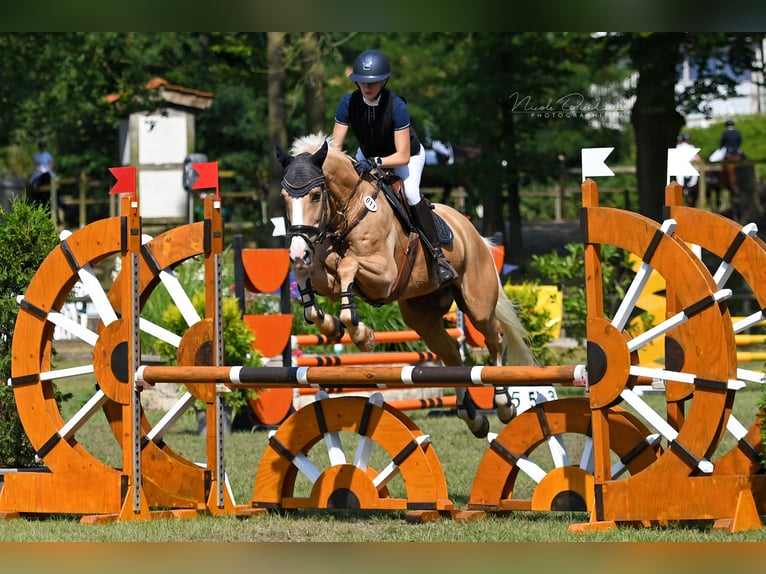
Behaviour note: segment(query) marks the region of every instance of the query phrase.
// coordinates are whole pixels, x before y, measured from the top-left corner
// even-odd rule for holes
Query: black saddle
[[[406,229],[414,230],[414,226],[409,204],[404,196],[403,185],[403,180],[392,172],[388,172],[383,176],[378,177],[378,182],[385,196],[391,205],[394,212],[400,220]],[[454,235],[451,229],[441,216],[440,217],[433,209],[432,212],[440,243],[443,244],[451,244],[454,240]],[[423,201],[428,201],[425,197]]]

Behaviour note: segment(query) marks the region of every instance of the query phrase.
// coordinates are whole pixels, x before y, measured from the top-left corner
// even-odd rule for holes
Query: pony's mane
[[[295,139],[290,150],[290,154],[294,156],[303,153],[315,153],[327,140],[330,149],[334,149],[332,144],[333,140],[331,135],[327,135],[320,131],[316,133],[303,136]]]

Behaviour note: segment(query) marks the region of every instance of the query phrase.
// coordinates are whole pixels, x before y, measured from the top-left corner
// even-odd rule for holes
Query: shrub
[[[532,282],[525,282],[517,285],[505,284],[504,289],[506,294],[516,305],[520,321],[530,335],[531,347],[534,355],[540,365],[560,364],[563,358],[551,349],[549,345],[553,338],[551,327],[547,325],[551,318],[550,312],[543,308],[541,309],[537,307],[539,291],[539,284]]]
[[[243,319],[237,299],[229,296],[223,296],[222,301],[222,309],[224,352],[224,357],[226,365],[257,366],[261,364],[260,355],[252,346],[255,335]],[[257,391],[253,389],[241,389],[224,394],[224,402],[230,408],[234,417],[248,405],[248,398],[257,398]],[[171,331],[177,333],[183,333],[187,327],[186,322],[177,306],[171,303],[167,306],[162,314],[162,324]],[[204,316],[206,302],[204,288],[204,283],[196,285],[196,290],[191,292],[190,298],[194,307],[200,316]],[[161,359],[169,364],[175,364],[177,348],[163,341],[158,341],[155,346]],[[185,286],[194,290],[195,286]],[[198,404],[198,408],[203,406]]]
[[[56,230],[47,208],[28,204],[22,200],[14,199],[7,213],[0,205],[0,382],[4,383],[11,375],[11,348],[16,318],[18,312],[17,295],[23,294],[41,263],[58,242]],[[4,384],[0,384],[0,467],[29,467],[36,466],[33,449],[24,431],[18,416],[12,389]],[[56,391],[56,399],[60,401],[65,398]]]
[[[587,311],[585,285],[584,243],[570,243],[565,246],[566,254],[560,256],[557,252],[541,255],[533,255],[530,267],[549,282],[558,285],[563,294],[563,310],[562,329],[567,336],[576,339],[581,345],[587,337],[586,328]],[[617,311],[635,275],[629,253],[612,245],[601,245],[604,309],[606,316],[612,316]],[[644,324],[650,319],[646,313],[636,311],[636,315],[641,317]]]

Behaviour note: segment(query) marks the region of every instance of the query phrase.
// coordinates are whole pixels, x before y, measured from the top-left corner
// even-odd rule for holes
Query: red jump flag
[[[192,189],[214,188],[216,192],[216,201],[220,200],[218,174],[218,162],[208,162],[204,163],[193,163],[192,166],[197,172],[199,176],[196,182],[193,183]]]
[[[114,194],[127,193],[132,195],[135,200],[136,196],[136,170],[135,166],[127,166],[125,167],[119,167],[109,168],[109,170],[116,179],[116,182],[111,189],[109,194]]]

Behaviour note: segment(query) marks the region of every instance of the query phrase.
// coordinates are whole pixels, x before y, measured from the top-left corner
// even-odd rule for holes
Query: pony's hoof
[[[373,329],[367,328],[367,335],[358,341],[356,344],[359,350],[363,352],[371,352],[375,345],[375,333]]]
[[[510,404],[508,405],[503,405],[497,406],[496,411],[498,417],[503,424],[507,424],[517,416],[517,410],[514,404]]]
[[[488,434],[490,429],[490,425],[489,420],[485,417],[481,415],[478,428],[473,428],[469,424],[471,431],[475,437],[481,439],[486,438]]]
[[[469,417],[467,412],[462,409],[458,409],[457,416],[464,421],[473,435],[477,438],[483,439],[488,435],[490,428],[489,420],[485,416],[477,414],[473,419]]]
[[[508,390],[504,387],[495,387],[494,403],[497,416],[503,424],[509,423],[517,414],[517,409]]]

